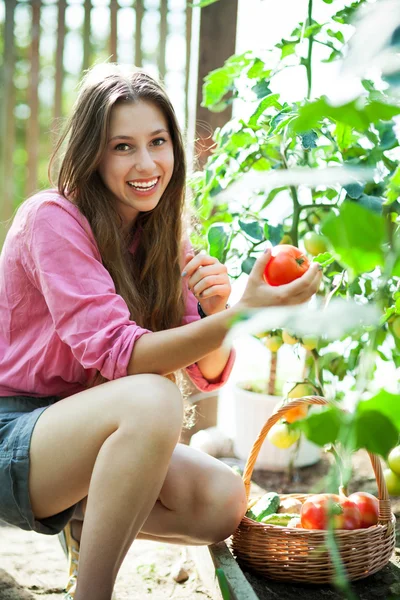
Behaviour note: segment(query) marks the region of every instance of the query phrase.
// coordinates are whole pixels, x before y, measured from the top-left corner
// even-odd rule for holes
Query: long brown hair
[[[117,293],[123,297],[129,309],[131,318],[141,326],[154,331],[158,331],[180,326],[184,312],[184,302],[181,277],[181,257],[182,227],[185,211],[185,190],[186,168],[182,138],[174,110],[162,86],[146,73],[138,69],[126,69],[116,64],[109,63],[94,66],[83,78],[78,96],[65,131],[59,140],[50,161],[49,174],[62,146],[66,143],[66,149],[60,165],[57,184],[59,192],[72,201],[89,221],[104,264],[113,279]],[[150,211],[139,214],[128,236],[123,232],[121,219],[117,212],[110,193],[98,173],[98,166],[108,143],[111,112],[114,106],[121,103],[135,103],[139,101],[149,102],[161,110],[167,122],[174,149],[174,167],[171,179],[157,207]],[[128,250],[134,236],[139,235],[139,242],[133,256]]]

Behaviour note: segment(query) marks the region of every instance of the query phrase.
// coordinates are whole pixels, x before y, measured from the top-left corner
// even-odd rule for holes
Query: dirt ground
[[[0,600],[60,600],[63,596],[67,563],[57,537],[40,535],[32,532],[26,532],[4,524],[0,525]],[[208,600],[212,598],[198,579],[194,564],[188,559],[185,547],[163,544],[140,540],[133,544],[120,571],[115,590],[119,600],[141,600],[145,598],[156,600]],[[184,583],[176,583],[173,578],[173,571],[183,565],[188,572],[190,578]]]
[[[39,535],[31,532],[25,532],[0,523],[0,600],[57,600],[63,597],[63,586],[65,582],[66,560],[56,537]],[[189,558],[185,547],[142,541],[136,541],[131,548],[123,564],[116,585],[116,590],[119,600],[141,600],[145,598],[156,600],[212,600],[212,597],[198,578],[195,565]],[[266,490],[274,490],[281,493],[317,491],[329,469],[330,460],[325,456],[317,465],[295,471],[291,480],[286,474],[263,471],[254,471],[253,479],[252,495],[257,495]],[[362,490],[376,493],[376,483],[366,453],[360,452],[353,457],[356,476],[352,483],[351,491]],[[265,597],[260,588],[269,591],[268,597],[282,597],[278,590],[259,581],[251,581],[261,598]],[[184,583],[179,584],[174,581],[173,572],[183,565],[189,574],[189,579]],[[400,515],[400,498],[393,502],[394,513]],[[226,459],[225,463],[245,466],[234,459]],[[398,588],[392,598],[400,598],[400,583],[397,583]],[[302,597],[297,590],[297,598]],[[376,598],[367,594],[366,598]]]

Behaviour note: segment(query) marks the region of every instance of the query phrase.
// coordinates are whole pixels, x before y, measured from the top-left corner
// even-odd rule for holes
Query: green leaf
[[[189,4],[189,7],[194,8],[203,8],[212,4],[218,1],[219,0],[201,0],[201,1],[195,4]]]
[[[331,264],[335,261],[335,258],[328,252],[324,252],[326,253],[321,253],[316,256],[313,258],[313,262],[315,262],[319,263],[323,267],[329,266]]]
[[[261,210],[262,210],[268,206],[275,198],[282,191],[288,189],[285,187],[277,187],[279,188],[274,188],[268,195],[261,208]],[[266,238],[268,239],[267,235]]]
[[[269,238],[268,238],[274,246],[279,244],[284,234],[284,230],[282,225],[280,224],[277,226],[273,226],[269,224],[268,225],[268,232]]]
[[[333,2],[333,0],[322,0],[327,4],[332,4]]]
[[[254,239],[258,241],[264,240],[264,234],[263,229],[260,225],[259,222],[255,221],[248,223],[242,222],[244,221],[239,220],[239,224],[242,230],[249,236]]]
[[[300,133],[316,127],[322,120],[326,118],[341,122],[362,132],[369,128],[370,123],[375,123],[381,120],[389,120],[394,116],[400,113],[400,106],[391,105],[376,101],[371,102],[362,106],[359,100],[354,100],[346,104],[339,106],[331,106],[325,96],[319,99],[304,105],[299,109],[298,117],[291,122],[291,126],[294,132]]]
[[[357,407],[356,414],[362,414],[369,411],[378,411],[390,419],[397,429],[400,431],[400,395],[392,394],[382,389],[374,396],[366,400],[360,401]]]
[[[361,185],[357,183],[353,183],[355,184],[348,184],[343,186],[343,187],[346,191],[349,197],[353,199],[358,199],[363,194],[364,186]]]
[[[365,448],[370,452],[386,458],[391,449],[398,443],[399,432],[390,418],[386,416],[379,410],[368,410],[358,414],[354,422],[355,432],[355,442],[356,448]]]
[[[257,79],[263,78],[264,79],[268,78],[271,73],[271,69],[266,69],[265,63],[260,59],[256,57],[253,64],[247,72],[247,78],[252,79],[258,78]]]
[[[227,233],[223,224],[213,224],[209,229],[207,234],[209,246],[209,251],[210,255],[217,258],[221,262],[225,262],[225,249],[228,243],[229,237]]]
[[[370,210],[379,214],[382,214],[382,209],[383,201],[380,197],[367,195],[362,193],[356,202]]]
[[[377,266],[384,266],[384,257],[382,246],[386,239],[386,232],[384,218],[353,202],[344,202],[338,216],[332,214],[327,218],[322,227],[322,232],[329,240],[334,249],[338,262],[351,269],[355,275],[371,271]]]
[[[271,168],[271,164],[266,158],[262,157],[253,164],[252,168],[256,171],[263,171],[270,170]]]
[[[231,596],[230,592],[229,585],[227,578],[222,568],[216,568],[216,574],[220,588],[223,600],[231,600]]]
[[[278,101],[279,97],[279,94],[271,94],[266,97],[262,99],[258,106],[256,110],[251,116],[249,120],[249,127],[255,127],[258,123],[260,117],[266,110],[272,106],[274,106],[277,110],[281,110],[282,106]]]
[[[296,50],[296,46],[297,46],[300,40],[294,41],[290,41],[282,39],[281,43],[276,44],[276,47],[281,49],[281,60],[288,56],[294,54]]]
[[[318,445],[323,446],[330,443],[335,443],[338,439],[343,418],[341,413],[337,408],[333,407],[331,408],[323,409],[322,411],[316,414],[312,414],[305,419],[294,423],[292,427],[294,429],[301,429],[309,440]]]
[[[317,147],[316,141],[318,138],[318,134],[313,130],[310,131],[302,134],[300,134],[300,136],[302,140],[302,145],[303,149],[308,150]]]
[[[341,122],[337,122],[336,128],[335,130],[335,134],[339,149],[343,152],[345,150],[351,145],[352,137],[352,127]]]
[[[271,94],[271,90],[269,86],[269,81],[267,80],[260,80],[256,85],[251,88],[252,90],[256,95],[258,99],[264,98],[265,97]]]
[[[253,267],[255,262],[256,262],[256,258],[254,257],[248,257],[242,262],[241,266],[242,272],[243,272],[248,275],[249,275]]]
[[[391,177],[387,189],[386,195],[387,201],[386,199],[385,205],[389,205],[394,203],[398,198],[400,194],[400,165],[398,165],[395,171]]]

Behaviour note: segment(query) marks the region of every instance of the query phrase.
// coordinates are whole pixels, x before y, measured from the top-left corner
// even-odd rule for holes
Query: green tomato
[[[396,316],[392,323],[391,324],[393,334],[395,337],[400,339],[400,316]]]
[[[395,474],[400,476],[400,445],[395,447],[394,447],[389,454],[388,457],[387,461],[390,468]]]
[[[302,344],[305,349],[310,351],[316,349],[318,345],[318,340],[319,339],[314,336],[304,336],[302,339]]]
[[[285,330],[283,330],[282,333],[282,339],[284,343],[292,345],[296,344],[298,342],[297,338],[291,335]]]
[[[286,449],[293,445],[300,437],[300,431],[290,431],[287,424],[282,422],[278,422],[272,426],[267,435],[267,440],[277,447],[281,449]]]
[[[294,399],[295,398],[301,398],[305,396],[308,396],[315,395],[315,391],[313,387],[310,385],[305,383],[302,383],[298,384],[287,394],[288,398]]]
[[[317,255],[328,251],[328,246],[327,241],[325,237],[312,231],[306,233],[303,239],[304,245],[307,252],[313,256],[317,256]]]
[[[400,477],[394,473],[391,469],[385,469],[383,473],[388,491],[390,495],[396,496],[400,496]]]
[[[277,336],[270,336],[265,339],[265,346],[272,352],[277,352],[282,345],[282,341],[281,337]]]

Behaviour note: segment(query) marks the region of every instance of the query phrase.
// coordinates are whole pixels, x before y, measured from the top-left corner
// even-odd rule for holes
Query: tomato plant
[[[300,434],[298,431],[290,430],[285,422],[278,422],[272,426],[265,438],[277,447],[281,449],[286,449],[293,445],[299,438]]]
[[[390,468],[396,475],[400,476],[400,446],[395,446],[391,451],[388,456],[387,461]]]
[[[321,253],[327,252],[328,246],[327,241],[325,237],[313,231],[308,231],[304,236],[303,240],[306,251],[313,256],[316,256]]]
[[[266,266],[264,272],[264,279],[269,285],[278,286],[289,283],[302,276],[308,269],[310,265],[308,258],[296,247],[286,244],[282,244],[272,248],[271,257]]]

